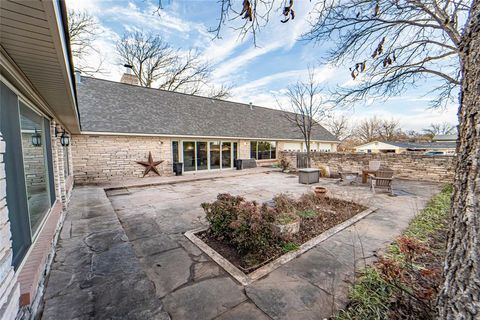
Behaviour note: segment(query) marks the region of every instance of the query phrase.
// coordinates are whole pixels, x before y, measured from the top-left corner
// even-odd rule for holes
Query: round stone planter
[[[290,234],[295,234],[299,232],[300,230],[300,219],[299,219],[295,221],[287,224],[282,224],[274,223],[275,230],[281,235]]]
[[[312,191],[318,196],[325,196],[328,190],[324,187],[316,186],[312,188]]]

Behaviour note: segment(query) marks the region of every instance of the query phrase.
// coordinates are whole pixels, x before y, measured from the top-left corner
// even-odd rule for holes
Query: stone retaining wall
[[[392,168],[395,172],[395,177],[423,181],[450,182],[453,180],[455,157],[449,156],[427,156],[415,154],[363,154],[341,153],[312,153],[312,167],[328,167],[331,173],[338,172],[338,166],[340,166],[346,171],[355,171],[360,172],[372,160],[378,160],[382,161],[382,165]],[[292,168],[296,168],[297,153],[293,152],[281,152],[281,157],[285,158],[289,161]]]

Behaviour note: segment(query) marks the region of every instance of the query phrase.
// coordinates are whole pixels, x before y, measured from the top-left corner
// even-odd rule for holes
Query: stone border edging
[[[282,255],[273,261],[263,266],[247,275],[218,253],[199,238],[195,234],[209,229],[204,227],[188,231],[183,235],[197,246],[241,284],[246,286],[263,277],[274,270],[304,253],[339,232],[354,224],[378,209],[373,207],[365,210],[345,221],[331,228],[317,236],[302,244],[298,250],[292,251]]]

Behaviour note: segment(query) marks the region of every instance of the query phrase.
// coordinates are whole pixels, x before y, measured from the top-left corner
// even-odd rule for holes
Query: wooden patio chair
[[[379,170],[374,174],[368,174],[371,179],[371,189],[374,194],[375,192],[375,188],[381,188],[386,189],[391,193],[389,194],[394,195],[393,193],[392,184],[394,171],[391,169],[387,168],[383,168]]]
[[[348,171],[344,170],[341,166],[337,166],[338,172],[340,177],[340,181],[343,182],[343,181],[347,181],[351,183],[355,183],[360,173],[352,171]],[[353,180],[352,178],[353,176]]]
[[[373,161],[369,161],[369,165],[367,166],[362,169],[362,183],[367,183],[367,181],[368,177],[372,174],[374,174],[379,170],[381,169],[381,161],[375,160],[371,160]]]
[[[371,171],[376,171],[380,169],[381,165],[381,161],[375,160],[371,160],[373,161],[369,161],[369,163],[368,170]]]

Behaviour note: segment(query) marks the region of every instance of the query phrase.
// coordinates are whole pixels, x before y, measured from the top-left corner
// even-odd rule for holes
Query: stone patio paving
[[[327,187],[334,196],[359,202],[379,209],[354,225],[338,233],[307,252],[246,287],[239,284],[182,235],[186,231],[206,224],[200,203],[214,200],[219,191],[245,196],[249,200],[267,201],[280,192],[299,195],[309,190],[309,186],[298,184],[298,177],[277,172],[253,174],[138,188],[110,190],[106,193],[99,187],[85,187],[75,188],[46,290],[43,319],[179,319],[322,319],[331,315],[335,309],[344,306],[349,285],[354,279],[354,270],[361,268],[371,259],[376,251],[382,248],[400,234],[410,220],[441,187],[437,184],[400,180],[394,181],[395,198],[383,193],[372,194],[366,185],[340,185],[333,179],[322,179],[319,184]]]

